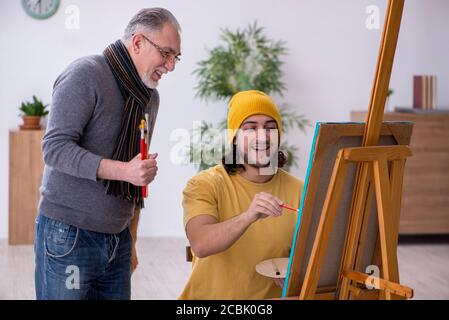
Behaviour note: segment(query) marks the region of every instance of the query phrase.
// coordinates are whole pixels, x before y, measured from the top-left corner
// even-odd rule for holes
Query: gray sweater
[[[106,194],[103,181],[97,179],[97,172],[101,158],[111,159],[121,127],[124,108],[124,101],[117,83],[103,55],[94,55],[75,60],[57,79],[54,85],[51,110],[49,116],[47,129],[42,142],[43,155],[45,166],[40,192],[41,196],[39,207],[40,214],[86,230],[104,233],[119,233],[127,227],[133,215],[134,207],[132,203]],[[159,104],[158,92],[154,90],[149,108],[158,108]]]

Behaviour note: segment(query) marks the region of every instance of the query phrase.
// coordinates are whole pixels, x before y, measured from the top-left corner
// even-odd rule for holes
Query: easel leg
[[[400,212],[402,197],[403,178],[404,174],[405,164],[405,159],[400,160],[396,160],[392,162],[390,171],[391,191],[391,197],[393,212],[398,214],[394,216],[397,218],[394,220],[394,230],[400,231],[399,230]],[[395,236],[397,238],[398,236],[398,232]]]
[[[392,219],[395,212],[392,210],[396,209],[391,200],[392,198],[390,180],[388,173],[388,164],[386,159],[381,159],[383,160],[374,161],[373,165],[373,169],[375,184],[379,227],[379,231],[382,259],[383,278],[386,280],[399,283],[399,279],[397,257],[397,234],[393,229],[396,225],[395,221]],[[391,294],[388,290],[386,293],[386,299],[391,299]]]

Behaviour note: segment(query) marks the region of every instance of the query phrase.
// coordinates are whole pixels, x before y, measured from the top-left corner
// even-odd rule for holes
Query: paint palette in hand
[[[287,267],[289,259],[290,258],[276,258],[272,259],[264,260],[256,265],[256,272],[264,276],[272,278],[285,278],[286,276]]]

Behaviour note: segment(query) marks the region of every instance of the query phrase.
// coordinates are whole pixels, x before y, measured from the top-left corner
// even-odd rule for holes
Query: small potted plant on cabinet
[[[44,105],[43,102],[38,99],[33,94],[33,101],[31,102],[26,101],[22,103],[20,109],[21,113],[20,115],[23,120],[23,125],[19,126],[21,130],[37,130],[41,129],[40,123],[41,117],[45,116],[50,112],[46,109],[48,105]]]

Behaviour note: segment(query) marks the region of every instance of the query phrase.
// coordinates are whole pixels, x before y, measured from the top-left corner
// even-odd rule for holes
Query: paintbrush
[[[281,207],[292,211],[299,212],[299,209],[298,209],[285,205],[286,204],[282,204]]]

